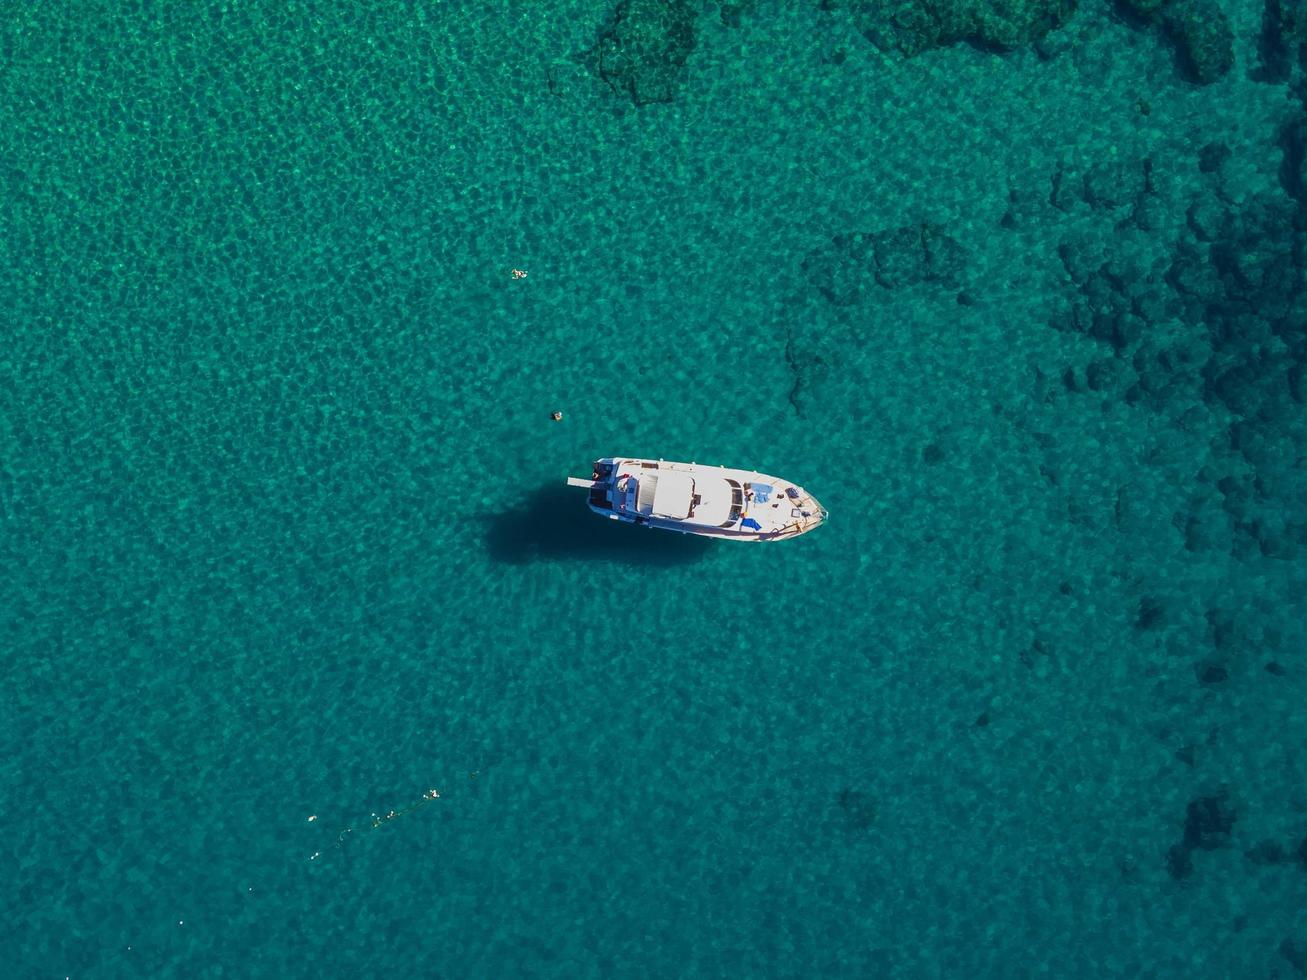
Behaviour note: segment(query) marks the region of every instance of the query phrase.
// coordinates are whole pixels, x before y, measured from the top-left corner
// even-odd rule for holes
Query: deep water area
[[[523,2],[248,0],[10,4],[0,24],[0,426],[0,977],[1307,977],[1307,11],[1290,0],[623,0]],[[746,546],[604,522],[565,481],[612,454],[750,467],[804,484],[832,513],[826,526],[795,540]]]

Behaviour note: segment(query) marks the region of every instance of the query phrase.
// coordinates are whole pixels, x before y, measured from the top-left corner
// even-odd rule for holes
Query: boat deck
[[[697,464],[615,457],[597,461],[590,480],[568,478],[569,485],[589,489],[589,504],[595,511],[616,520],[691,534],[735,540],[768,541],[798,536],[820,525],[828,516],[817,500],[802,488],[790,482],[756,472]]]

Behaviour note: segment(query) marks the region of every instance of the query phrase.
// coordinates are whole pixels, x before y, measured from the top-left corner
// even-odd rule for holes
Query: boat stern
[[[567,486],[589,489],[588,503],[591,509],[607,516],[612,516],[613,500],[611,492],[614,486],[614,475],[616,460],[606,458],[594,461],[591,477],[587,479],[574,477],[567,477]]]

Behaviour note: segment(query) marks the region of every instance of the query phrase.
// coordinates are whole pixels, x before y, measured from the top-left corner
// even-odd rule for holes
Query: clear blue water
[[[1297,63],[1267,70],[1260,6],[1224,0],[1236,63],[1212,85],[1188,81],[1164,32],[1089,1],[1045,41],[1000,54],[959,43],[909,58],[873,47],[841,4],[705,5],[666,101],[639,105],[586,58],[612,11],[561,0],[546,3],[59,5],[10,10],[0,37],[0,548],[0,800],[0,970],[10,977],[414,976],[1291,976],[1307,971],[1307,737],[1304,207],[1295,127],[1302,114]],[[760,547],[685,540],[601,522],[562,481],[613,452],[754,467],[803,483],[833,512],[829,525],[802,539]]]

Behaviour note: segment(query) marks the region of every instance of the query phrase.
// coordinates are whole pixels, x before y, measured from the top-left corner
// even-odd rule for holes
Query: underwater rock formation
[[[1038,40],[1065,22],[1075,10],[1076,0],[852,0],[848,3],[826,0],[827,10],[847,6],[860,33],[882,50],[897,52],[910,57],[930,49],[967,41],[985,49],[1008,50]]]
[[[1307,300],[1302,259],[1307,253],[1307,235],[1298,214],[1304,209],[1283,192],[1262,193],[1236,208],[1214,189],[1193,199],[1186,210],[1187,226],[1163,268],[1139,268],[1123,258],[1106,259],[1101,249],[1072,238],[1058,247],[1064,268],[1080,294],[1071,308],[1052,322],[1056,328],[1075,331],[1112,345],[1119,356],[1132,358],[1143,387],[1129,401],[1165,386],[1171,374],[1183,373],[1200,380],[1202,397],[1250,419],[1284,395],[1297,404],[1303,400],[1301,377],[1307,358]],[[1304,197],[1301,142],[1306,126],[1292,127],[1286,136],[1285,186]],[[1110,184],[1090,195],[1104,207],[1119,203],[1134,193],[1131,184]]]
[[[1051,324],[1059,329],[1078,332],[1110,345],[1118,356],[1126,357],[1153,323],[1165,320],[1180,311],[1177,303],[1166,293],[1162,270],[1156,268],[1144,269],[1118,257],[1103,262],[1097,253],[1080,242],[1069,241],[1059,246],[1059,254],[1070,278],[1078,285],[1079,293],[1076,302]],[[1096,371],[1100,378],[1107,376],[1109,370],[1101,366]],[[1110,371],[1112,377],[1124,379],[1125,374]],[[1105,387],[1099,382],[1094,390]]]
[[[863,790],[846,787],[838,795],[838,803],[849,829],[857,831],[865,831],[873,827],[877,819],[878,807],[874,798]]]
[[[807,253],[800,264],[799,301],[813,304],[812,316],[788,317],[784,359],[793,380],[788,399],[800,419],[806,416],[810,393],[847,358],[847,340],[858,333],[863,311],[858,305],[887,289],[957,287],[967,265],[967,252],[961,244],[938,225],[925,221],[893,228],[836,235]],[[956,299],[961,305],[973,301],[963,293]],[[838,329],[826,329],[832,322]]]
[[[1053,175],[1049,203],[1061,211],[1072,212],[1082,201],[1094,210],[1108,210],[1128,206],[1137,211],[1142,205],[1149,190],[1150,160],[1106,160],[1095,163],[1083,170],[1064,162]]]
[[[1167,856],[1168,869],[1173,877],[1181,879],[1189,876],[1193,871],[1192,854],[1193,850],[1211,850],[1228,845],[1237,816],[1226,795],[1223,791],[1214,795],[1195,798],[1187,806],[1182,840],[1170,849]]]
[[[1142,163],[1135,161],[1122,161],[1116,160],[1095,164],[1084,175],[1083,198],[1094,209],[1107,209],[1135,203],[1147,188],[1147,174],[1151,164],[1146,158]]]
[[[1307,114],[1301,114],[1285,127],[1280,136],[1280,144],[1283,154],[1283,162],[1281,170],[1282,183],[1286,191],[1300,206],[1307,207]]]
[[[1281,955],[1297,973],[1307,976],[1307,940],[1300,940],[1293,937],[1286,937],[1278,948]]]
[[[1162,18],[1163,30],[1173,43],[1184,74],[1192,81],[1203,84],[1214,82],[1229,72],[1234,62],[1232,29],[1226,16],[1213,0],[1179,0],[1167,7]]]
[[[1302,10],[1300,0],[1265,0],[1261,30],[1258,44],[1259,68],[1254,77],[1261,81],[1282,82],[1290,79],[1295,61],[1302,58],[1307,40],[1307,10]]]
[[[787,330],[785,350],[785,360],[792,379],[791,387],[786,398],[799,418],[806,418],[806,400],[810,390],[826,377],[831,367],[831,357],[822,348],[821,344],[813,344],[810,337],[798,335],[792,325]]]
[[[1273,840],[1263,840],[1245,853],[1246,858],[1255,865],[1272,866],[1284,863],[1289,859],[1284,847],[1278,842]]]
[[[874,232],[837,235],[829,243],[810,252],[801,265],[810,282],[831,302],[839,306],[853,305],[860,300],[872,285],[892,289],[923,283],[955,284],[965,262],[965,250],[956,240],[930,222]]]
[[[1149,19],[1167,4],[1168,0],[1118,0],[1120,7],[1128,13],[1141,20]]]
[[[1291,561],[1307,551],[1307,263],[1307,113],[1302,113],[1282,130],[1281,186],[1244,197],[1229,186],[1230,149],[1216,142],[1202,147],[1195,161],[1199,179],[1157,173],[1145,162],[1142,177],[1128,166],[1100,166],[1087,173],[1065,166],[1055,175],[1049,203],[1071,212],[1087,203],[1113,221],[1110,250],[1102,236],[1067,237],[1058,250],[1073,290],[1070,304],[1049,322],[1059,330],[1079,333],[1103,344],[1098,352],[1062,372],[1067,390],[1125,402],[1170,417],[1178,429],[1214,432],[1218,456],[1198,473],[1194,492],[1172,520],[1189,552],[1227,551],[1240,560],[1260,557]],[[1156,246],[1134,241],[1140,233],[1118,217],[1142,182],[1145,186],[1133,208],[1153,199],[1185,222],[1171,227],[1175,238],[1168,254],[1156,258]],[[1166,199],[1157,195],[1181,188]]]
[[[745,15],[751,12],[756,5],[756,0],[723,0],[719,5],[719,14],[721,22],[728,27],[739,27]]]
[[[1163,37],[1173,45],[1182,74],[1190,81],[1204,85],[1213,82],[1227,74],[1233,65],[1233,32],[1227,17],[1215,0],[1117,0],[1118,8],[1132,24],[1143,27],[1157,22]]]
[[[589,55],[595,70],[615,91],[629,96],[636,105],[671,101],[675,96],[687,58],[695,46],[695,25],[700,7],[689,0],[620,0]]]

